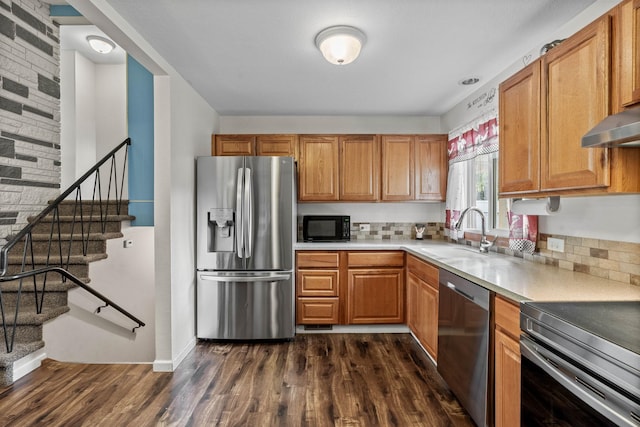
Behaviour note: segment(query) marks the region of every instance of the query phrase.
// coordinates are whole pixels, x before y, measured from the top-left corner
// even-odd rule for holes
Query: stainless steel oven
[[[640,301],[619,302],[567,302],[521,303],[521,391],[521,426],[640,426]]]

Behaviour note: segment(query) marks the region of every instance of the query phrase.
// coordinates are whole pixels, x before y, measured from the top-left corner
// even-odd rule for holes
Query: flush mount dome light
[[[318,33],[315,39],[315,44],[328,62],[337,65],[345,65],[351,63],[357,58],[366,39],[365,34],[357,28],[346,26],[334,26],[325,29]]]
[[[115,47],[115,43],[108,39],[100,36],[91,35],[86,38],[88,42],[92,49],[99,53],[103,54],[107,54],[111,52]]]

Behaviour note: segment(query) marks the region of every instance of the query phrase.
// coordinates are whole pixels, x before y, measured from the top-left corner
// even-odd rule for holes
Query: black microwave
[[[303,240],[306,242],[329,242],[350,241],[350,216],[330,215],[305,215],[303,218]]]

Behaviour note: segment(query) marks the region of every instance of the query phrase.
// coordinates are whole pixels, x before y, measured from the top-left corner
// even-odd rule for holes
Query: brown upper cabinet
[[[541,117],[543,130],[541,145],[541,190],[571,189],[605,187],[609,185],[608,162],[608,152],[605,148],[585,149],[581,148],[581,137],[610,114],[609,85],[611,76],[609,62],[611,55],[611,25],[609,16],[604,16],[586,27],[546,54],[542,59],[542,90],[546,95],[546,102],[542,103]]]
[[[297,144],[297,135],[281,134],[267,134],[263,135],[212,135],[212,155],[223,156],[249,156],[253,155],[266,156],[288,156],[295,157],[295,152]]]
[[[255,155],[255,143],[256,137],[253,135],[212,135],[212,155],[223,156],[250,156]]]
[[[339,200],[346,201],[375,201],[379,200],[380,155],[378,138],[374,135],[346,135],[339,138],[340,155],[339,186]]]
[[[501,196],[583,195],[634,192],[640,192],[640,172],[637,167],[640,162],[640,148],[582,148],[580,138],[610,113],[614,89],[611,59],[615,58],[613,45],[615,20],[619,15],[615,9],[593,22],[500,85],[500,175],[499,190]]]
[[[339,137],[334,135],[300,135],[299,140],[299,201],[339,201],[339,164],[338,145]]]
[[[541,61],[537,60],[505,81],[500,86],[499,118],[500,132],[500,151],[499,155],[500,187],[500,194],[534,192],[539,190],[540,154],[540,77]]]
[[[626,0],[619,5],[618,10],[618,20],[619,24],[618,28],[619,50],[619,71],[620,92],[620,108],[634,106],[640,102],[640,0]]]
[[[411,135],[382,135],[382,200],[387,201],[403,201],[414,200],[415,191],[414,172],[414,137]]]
[[[441,201],[445,199],[446,193],[447,164],[446,149],[447,135],[299,135],[299,201],[408,201],[412,200]]]
[[[379,197],[379,163],[380,159],[378,138],[374,135],[326,135],[320,136],[302,135],[299,144],[300,161],[299,200],[304,201],[377,201]]]
[[[447,135],[382,135],[382,201],[407,201],[411,200],[442,201],[446,198],[447,160],[446,149]]]
[[[446,197],[447,173],[448,167],[447,144],[448,136],[443,134],[438,135],[416,135],[414,143],[415,161],[414,167],[415,183],[415,199],[427,201],[444,201]]]

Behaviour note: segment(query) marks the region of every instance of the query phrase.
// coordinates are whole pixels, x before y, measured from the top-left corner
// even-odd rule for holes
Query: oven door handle
[[[521,355],[542,369],[549,375],[573,394],[609,419],[621,426],[637,426],[614,408],[605,403],[609,400],[606,393],[586,383],[576,375],[570,376],[557,367],[562,367],[571,372],[577,370],[559,357],[536,344],[528,338],[521,336],[520,343]],[[595,397],[587,391],[587,389],[599,396],[599,398]],[[617,400],[612,395],[612,400]]]

